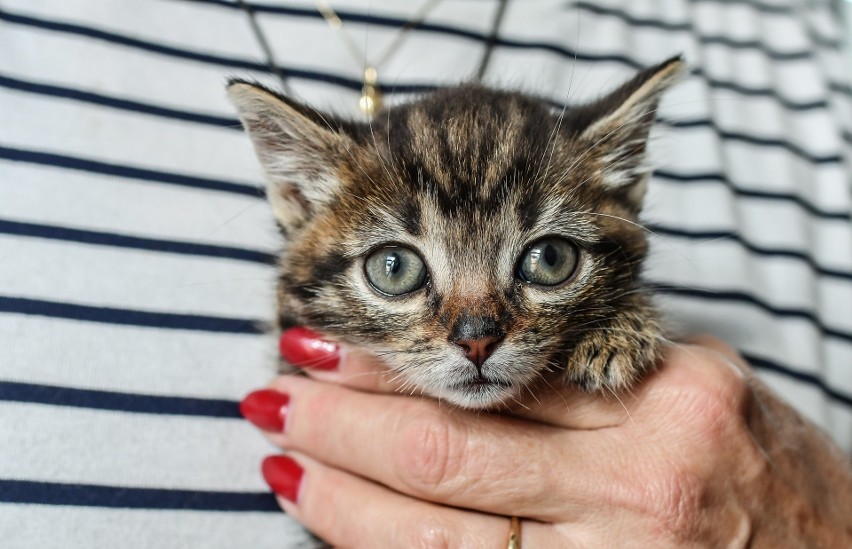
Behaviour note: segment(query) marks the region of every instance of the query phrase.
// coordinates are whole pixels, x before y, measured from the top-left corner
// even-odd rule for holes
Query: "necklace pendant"
[[[365,84],[362,88],[362,92],[359,101],[359,109],[365,114],[372,117],[381,109],[382,103],[381,93],[376,86]]]
[[[380,109],[382,105],[382,99],[377,82],[378,77],[377,70],[374,66],[369,65],[365,67],[363,75],[363,83],[361,96],[359,100],[359,107],[361,111],[372,118]]]

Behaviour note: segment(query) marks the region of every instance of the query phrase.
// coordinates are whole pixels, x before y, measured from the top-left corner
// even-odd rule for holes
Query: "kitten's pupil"
[[[386,259],[386,272],[387,276],[392,276],[390,275],[395,274],[399,271],[401,264],[401,260],[397,253],[391,253]]]
[[[556,264],[558,257],[558,253],[552,245],[548,244],[544,250],[544,258],[548,265],[552,267]]]

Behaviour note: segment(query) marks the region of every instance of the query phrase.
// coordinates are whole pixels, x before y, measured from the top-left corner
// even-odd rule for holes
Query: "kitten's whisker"
[[[547,167],[543,179],[546,179],[549,168],[552,163],[553,155],[555,151],[557,135],[562,123],[565,114],[568,109],[568,103],[571,92],[577,60],[580,36],[580,15],[578,11],[577,22],[577,42],[575,48],[575,55],[571,70],[568,89],[565,98],[565,103],[563,104],[555,126],[544,148],[539,168],[534,179],[538,180],[540,169],[547,151],[548,146],[552,143],[550,158],[548,160]]]
[[[563,393],[556,388],[548,381],[547,377],[540,373],[540,376],[542,380],[554,393],[558,395],[563,402],[567,411],[570,409],[570,405],[568,401],[565,397]],[[557,367],[556,363],[551,366]]]
[[[569,79],[569,83],[568,90],[566,94],[566,104],[563,108],[563,113],[567,104],[567,103],[570,98],[571,90],[573,83],[574,75],[577,63],[579,48],[581,26],[580,24],[581,14],[578,10],[577,15],[577,30],[576,28],[577,39],[575,45],[575,54],[571,69],[571,73]]]
[[[392,175],[390,170],[385,162],[382,154],[380,150],[375,136],[372,119],[369,119],[368,125],[374,150],[383,169],[388,178],[389,181],[394,181],[395,179]]]
[[[551,151],[543,179],[546,179],[553,159],[553,155],[555,151],[556,143],[556,139],[559,130],[564,119],[565,114],[568,109],[568,103],[571,92],[577,60],[578,48],[580,36],[580,17],[578,12],[577,23],[577,45],[575,48],[575,57],[572,66],[568,89],[565,97],[565,101],[558,117],[555,127],[548,140],[548,144],[552,144]],[[544,156],[547,152],[547,144],[546,146],[540,162],[543,162]],[[536,180],[538,180],[539,170],[536,174]]]
[[[521,407],[528,411],[531,411],[531,408],[525,404],[524,403],[520,398],[521,397],[511,396],[511,401]],[[522,389],[528,389],[526,385],[522,385]]]
[[[544,146],[541,157],[538,163],[538,168],[533,179],[535,181],[539,181],[546,180],[556,147],[556,142],[563,119],[567,109],[567,103],[563,107],[552,130],[550,135]],[[550,156],[547,163],[543,162],[546,155],[547,157],[548,148],[550,148]],[[545,172],[541,179],[539,178],[543,165],[545,168]]]
[[[637,425],[633,418],[628,409],[622,400],[614,390],[606,384],[602,384],[616,399],[621,405],[635,429]]]
[[[666,242],[665,238],[651,229],[640,223],[620,216],[612,215],[599,212],[587,211],[580,212],[584,215],[610,218],[627,223],[644,231],[654,238],[659,242]],[[698,268],[694,261],[690,258],[681,250],[674,245],[668,244],[671,249],[676,252],[694,268],[697,270]]]
[[[253,208],[266,203],[262,198],[257,201],[241,209],[237,212],[226,219],[211,231],[205,235],[208,237],[211,237],[224,227],[231,223],[236,219],[244,214]]]

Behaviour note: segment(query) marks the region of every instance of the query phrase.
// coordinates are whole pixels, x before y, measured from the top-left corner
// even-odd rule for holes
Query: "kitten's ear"
[[[267,182],[267,195],[277,219],[286,231],[297,229],[317,210],[330,202],[340,184],[336,176],[336,165],[343,161],[351,139],[340,130],[324,122],[329,119],[295,102],[271,92],[260,85],[233,79],[228,86],[228,96],[237,109],[241,122],[252,140],[256,154],[266,174]]]
[[[650,170],[646,162],[646,144],[662,94],[680,79],[686,65],[679,55],[657,65],[643,70],[610,94],[583,108],[583,116],[589,125],[579,134],[581,138],[605,166],[604,181],[618,196],[622,197],[633,210],[638,212],[641,208]]]

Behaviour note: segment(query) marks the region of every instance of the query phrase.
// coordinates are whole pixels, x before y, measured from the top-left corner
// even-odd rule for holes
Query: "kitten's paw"
[[[608,327],[591,333],[578,342],[569,358],[566,370],[569,379],[588,391],[596,391],[607,388],[613,391],[628,389],[637,382],[641,375],[653,366],[658,357],[659,344],[663,338],[658,324],[651,319],[636,324],[627,318]]]

